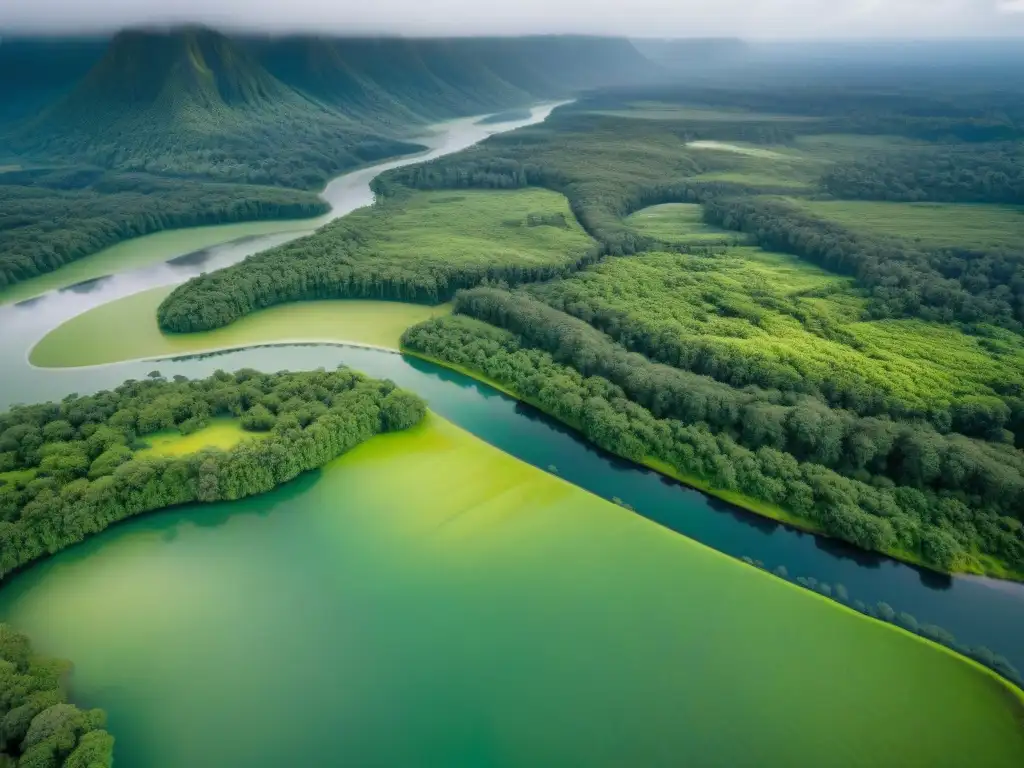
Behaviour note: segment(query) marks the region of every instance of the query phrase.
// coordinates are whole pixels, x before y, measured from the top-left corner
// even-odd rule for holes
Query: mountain
[[[651,78],[656,69],[626,39],[562,36],[512,38],[333,38],[320,36],[232,37],[201,26],[164,30],[131,29],[117,34],[89,71],[42,113],[13,129],[9,144],[26,158],[168,175],[314,188],[341,170],[384,157],[415,151],[418,147],[403,140],[425,123],[466,115],[489,113],[571,95],[583,89]]]
[[[205,28],[186,28],[165,32],[134,30],[119,33],[110,43],[104,55],[70,92],[13,134],[12,145],[28,158],[92,164],[102,167],[174,176],[316,188],[341,170],[384,157],[416,151],[419,146],[399,140],[393,132],[384,134],[302,95],[273,77],[246,47],[219,33]]]
[[[22,38],[4,37],[0,43],[0,101],[0,123],[23,118],[35,113],[70,90],[102,56],[108,44],[105,39]]]
[[[336,106],[358,112],[367,102],[377,105],[398,104],[406,113],[428,118],[441,118],[512,107],[544,99],[568,97],[583,89],[649,80],[657,73],[656,68],[625,39],[576,36],[542,36],[507,38],[332,38],[298,36],[247,41],[257,58],[275,77],[298,90]]]

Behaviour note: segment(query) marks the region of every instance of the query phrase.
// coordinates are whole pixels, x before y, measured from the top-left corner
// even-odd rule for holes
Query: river
[[[344,364],[376,377],[387,377],[425,397],[432,410],[503,451],[607,499],[620,499],[642,516],[728,554],[762,561],[769,569],[784,565],[790,574],[846,586],[852,599],[884,602],[952,632],[964,643],[987,646],[1024,669],[1024,585],[971,577],[945,577],[780,525],[737,509],[599,451],[539,413],[471,379],[426,362],[378,350],[324,344],[271,346],[183,358],[128,362],[82,369],[37,369],[27,364],[27,353],[38,340],[62,322],[90,308],[151,287],[175,283],[298,235],[290,230],[212,246],[169,263],[128,270],[78,286],[0,308],[0,356],[5,370],[0,404],[45,400],[112,387],[128,378],[141,378],[156,367],[165,375],[203,376],[217,369],[300,370]],[[320,601],[305,598],[320,579],[343,578],[327,572],[290,583],[281,564],[301,558],[309,536],[299,539],[296,525],[280,531],[284,543],[263,536],[238,544],[220,553],[204,536],[219,538],[226,517],[254,515],[275,527],[277,505],[307,506],[326,493],[358,493],[327,472],[312,474],[261,500],[219,505],[191,520],[181,510],[161,513],[116,528],[13,579],[0,595],[0,616],[26,617],[41,645],[91,663],[91,697],[102,703],[104,674],[112,680],[109,694],[125,709],[146,692],[130,685],[133,674],[150,680],[150,673],[139,665],[159,664],[159,659],[116,647],[118,633],[102,632],[104,625],[126,621],[117,608],[125,594],[145,603],[147,589],[158,602],[161,589],[175,581],[174,600],[166,615],[188,622],[187,632],[159,621],[130,635],[134,642],[161,642],[161,636],[191,645],[192,655],[170,654],[162,676],[201,674],[208,660],[201,657],[204,647],[225,653],[225,643],[204,635],[205,622],[233,600],[245,600],[243,592],[190,581],[189,558],[197,558],[195,573],[209,575],[206,560],[252,558],[270,565],[257,587],[271,591],[281,600],[299,600],[299,614],[324,610]],[[382,170],[424,158],[402,159],[357,171],[331,183],[325,192],[337,216],[373,201],[368,182]],[[475,119],[450,122],[432,137],[431,157],[459,150],[491,133],[526,123],[477,125]],[[156,558],[139,584],[126,584],[116,579],[134,557]],[[361,676],[390,673],[364,658],[351,661],[345,673],[360,678],[359,691],[373,689]],[[232,681],[257,699],[263,694],[251,658]],[[54,606],[73,612],[79,602],[95,613],[64,624],[52,615]],[[218,592],[220,600],[198,599],[190,612],[187,589]],[[340,644],[347,642],[343,617],[335,616],[330,627]],[[144,735],[127,735],[128,749],[139,755]],[[315,653],[330,654],[334,638],[318,639]],[[304,654],[311,651],[297,640],[279,652]],[[68,638],[69,626],[82,635],[85,626],[93,628],[78,641]],[[276,617],[259,617],[269,633]],[[549,109],[535,110],[532,121],[545,118]],[[47,591],[62,583],[62,599]],[[428,632],[432,618],[417,615]],[[232,636],[230,643],[244,644],[244,638]],[[314,665],[298,672],[315,675]],[[352,598],[370,600],[369,592]]]

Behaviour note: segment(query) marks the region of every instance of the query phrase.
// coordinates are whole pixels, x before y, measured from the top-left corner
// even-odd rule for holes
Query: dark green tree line
[[[872,297],[871,312],[876,317],[918,317],[935,321],[987,322],[1019,330],[1024,322],[1024,251],[973,252],[969,249],[920,250],[892,239],[872,238],[851,231],[835,223],[814,216],[785,201],[772,198],[738,198],[718,196],[704,200],[705,220],[711,224],[748,233],[765,249],[791,253],[837,273],[854,276]]]
[[[814,398],[755,388],[736,389],[706,377],[652,362],[639,354],[631,353],[585,323],[525,295],[484,287],[458,294],[454,310],[515,333],[525,345],[550,353],[555,361],[571,366],[585,376],[599,376],[622,388],[626,396],[661,418],[671,418],[688,425],[705,424],[712,432],[725,434],[751,450],[768,447],[855,478],[945,493],[967,512],[968,508],[1024,518],[1024,456],[1009,446],[992,445],[955,434],[943,435],[927,425],[872,417],[860,417],[842,409],[832,409]]]
[[[236,499],[266,491],[327,462],[381,432],[405,429],[421,421],[426,408],[417,396],[398,390],[392,382],[372,380],[350,371],[266,374],[244,369],[233,375],[219,372],[202,381],[130,381],[114,390],[85,397],[70,396],[61,402],[17,407],[0,417],[0,471],[10,473],[0,485],[0,576],[80,541],[127,517],[179,504]],[[163,430],[196,431],[214,416],[237,416],[246,428],[270,433],[264,439],[243,441],[229,451],[207,450],[179,457],[137,456],[141,436]]]
[[[971,509],[954,494],[884,482],[869,483],[840,474],[812,460],[801,460],[766,443],[749,449],[728,432],[713,432],[705,421],[687,422],[634,401],[628,390],[592,370],[584,372],[558,362],[548,352],[523,345],[515,334],[464,315],[431,320],[407,330],[402,344],[412,351],[476,372],[507,387],[609,451],[637,462],[651,457],[672,467],[675,471],[725,491],[737,491],[748,497],[779,506],[829,534],[866,549],[907,557],[907,553],[943,571],[982,569],[978,555],[994,558],[1019,571],[1024,565],[1024,528],[1020,521],[989,508]]]
[[[5,624],[0,624],[0,766],[7,768],[110,768],[113,758],[113,739],[105,729],[106,714],[100,709],[82,710],[68,702],[65,681],[71,666],[68,662],[39,656],[33,652],[29,639]]]
[[[838,198],[918,202],[1024,204],[1024,152],[1019,144],[978,145],[930,148],[908,152],[890,153],[884,156],[870,155],[852,162],[837,164],[827,171],[821,182],[824,189]]]
[[[330,207],[313,193],[271,188],[161,179],[148,176],[98,172],[91,168],[70,170],[0,174],[0,288],[43,274],[125,240],[168,229],[267,219],[291,219],[312,217],[326,212]]]

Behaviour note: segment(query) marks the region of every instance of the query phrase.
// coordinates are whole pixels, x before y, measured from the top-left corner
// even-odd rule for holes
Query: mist
[[[1024,0],[715,0],[611,0],[597,5],[591,0],[515,0],[501,4],[476,0],[382,0],[359,4],[326,0],[292,0],[288,2],[254,3],[247,0],[109,0],[14,0],[0,4],[0,29],[6,32],[91,33],[110,31],[124,26],[199,23],[233,30],[303,31],[437,35],[576,33],[663,37],[729,36],[752,39],[1009,37],[1024,35]]]

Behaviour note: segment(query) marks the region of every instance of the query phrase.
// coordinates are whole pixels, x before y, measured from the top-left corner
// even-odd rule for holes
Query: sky
[[[660,37],[728,36],[755,39],[980,37],[1024,36],[1024,0],[369,0],[361,3],[354,0],[0,0],[0,31],[95,32],[142,24],[196,22],[224,28],[311,31],[387,32],[407,35],[556,33],[567,32]]]

